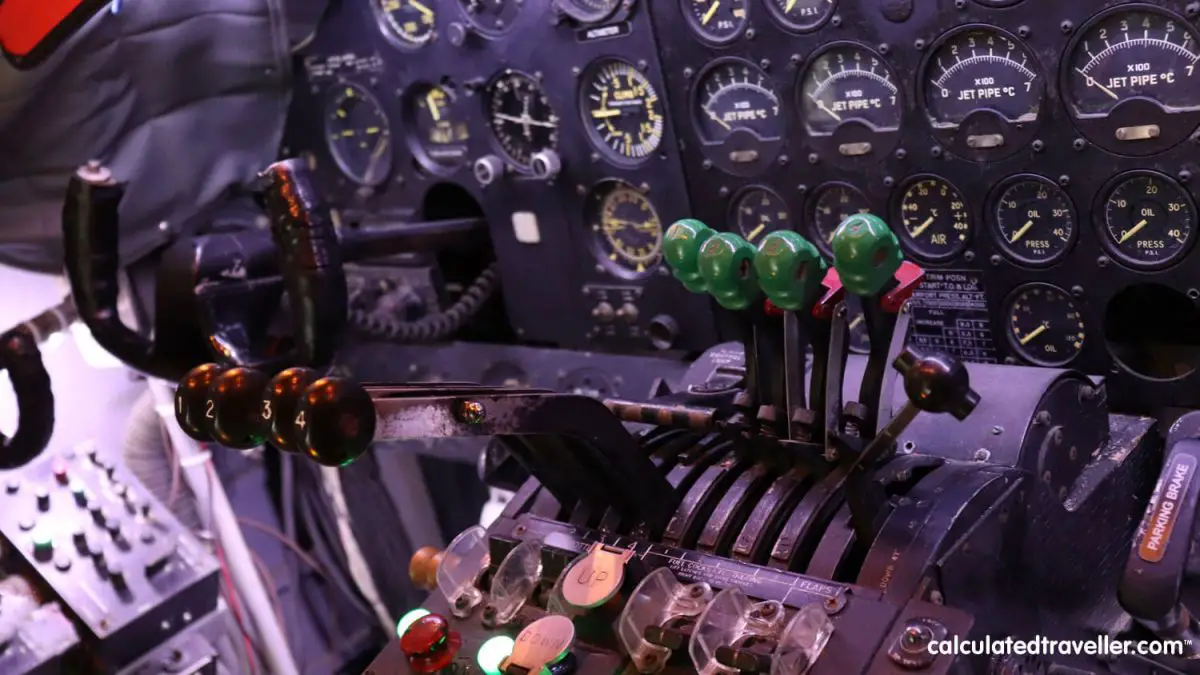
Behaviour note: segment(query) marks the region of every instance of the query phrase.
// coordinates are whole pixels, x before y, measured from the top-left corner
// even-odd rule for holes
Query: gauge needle
[[[435,12],[417,0],[409,0],[411,6],[427,17],[433,17]]]
[[[865,316],[859,315],[854,320],[850,322],[848,328],[852,330],[864,322]]]
[[[747,241],[753,241],[766,227],[766,225],[762,224],[753,229],[747,236]]]
[[[921,236],[935,221],[935,217],[932,216],[928,218],[920,225],[911,232],[911,236],[914,238]]]
[[[1148,220],[1144,219],[1128,231],[1119,239],[1118,244],[1123,244],[1139,232],[1148,225]]]
[[[440,121],[440,111],[433,90],[432,90],[426,94],[426,102],[434,121]]]
[[[713,17],[720,6],[720,0],[716,0],[710,7],[706,12],[701,19],[701,24],[706,26]]]
[[[535,126],[553,129],[557,127],[554,123],[535,119],[526,115],[520,117],[499,113],[495,113],[495,118],[524,126]]]
[[[1086,77],[1086,82],[1088,86],[1093,86],[1098,88],[1115,100],[1120,100],[1120,97],[1110,89],[1101,84],[1096,80],[1081,69],[1077,67],[1075,70]]]
[[[621,112],[617,109],[602,109],[600,110],[594,110],[591,112],[591,116],[596,119],[603,119],[620,116]]]
[[[1034,339],[1043,333],[1048,330],[1048,324],[1043,323],[1023,338],[1019,338],[1019,344],[1023,346],[1027,344]]]
[[[718,117],[715,113],[710,110],[706,108],[705,111],[708,116],[714,121],[721,125],[727,130],[731,130],[730,125]]]
[[[1010,243],[1016,243],[1031,229],[1034,224],[1033,220],[1030,220],[1022,226],[1018,231],[1014,233],[1010,240]]]
[[[818,100],[817,102],[818,108],[825,112],[839,122],[843,119],[835,112],[829,108],[823,100]]]
[[[790,13],[796,4],[797,0],[788,0],[784,10],[785,15],[786,14]]]

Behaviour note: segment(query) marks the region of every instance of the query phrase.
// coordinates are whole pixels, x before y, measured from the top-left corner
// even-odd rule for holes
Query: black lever
[[[26,326],[22,325],[0,335],[0,369],[7,371],[16,399],[18,411],[18,428],[9,439],[0,433],[0,470],[9,470],[23,466],[38,456],[50,441],[55,421],[53,394],[49,377],[44,366],[36,337]]]

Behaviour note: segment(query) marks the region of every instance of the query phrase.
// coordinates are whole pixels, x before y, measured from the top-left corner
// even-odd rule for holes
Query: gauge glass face
[[[360,86],[351,84],[335,89],[328,103],[325,124],[329,150],[338,166],[347,177],[360,184],[374,186],[381,184],[390,172],[392,161],[390,127],[386,114],[376,98]]]
[[[1185,22],[1155,11],[1138,10],[1109,14],[1093,24],[1079,41],[1069,61],[1069,99],[1076,115],[1084,118],[1105,116],[1121,103],[1134,98],[1155,100],[1167,113],[1200,110],[1200,74],[1196,73],[1200,52],[1195,31]]]
[[[710,143],[720,143],[737,130],[746,130],[762,140],[777,140],[784,135],[784,127],[778,95],[764,72],[749,63],[730,61],[718,65],[707,72],[699,83],[698,124],[702,136]]]
[[[601,21],[613,14],[620,4],[622,0],[557,0],[557,5],[569,16],[582,23],[593,23]]]
[[[655,209],[644,194],[632,186],[620,181],[607,181],[594,188],[588,199],[586,217],[595,236],[596,251],[605,267],[624,277],[635,278],[651,273],[660,261],[664,229]]]
[[[463,163],[468,152],[467,142],[471,136],[466,114],[461,101],[451,86],[427,86],[417,90],[413,98],[412,111],[415,140],[428,162],[440,168],[451,169],[458,167]]]
[[[436,0],[372,0],[375,5],[386,35],[405,46],[414,47],[423,46],[433,38],[436,19],[435,8]]]
[[[558,140],[558,118],[542,89],[532,78],[518,73],[507,73],[492,83],[488,93],[489,123],[500,146],[513,163],[523,168],[529,167],[533,155],[542,150],[556,148]]]
[[[875,131],[891,131],[900,128],[902,115],[896,76],[885,62],[869,49],[854,45],[838,45],[820,54],[808,69],[803,82],[801,96],[802,116],[810,133],[829,136],[843,123],[853,121],[864,123]]]
[[[832,255],[831,244],[835,233],[840,224],[852,215],[870,213],[871,209],[867,198],[857,189],[851,186],[842,184],[831,184],[818,189],[813,200],[811,219],[817,245],[828,257]]]
[[[777,194],[766,188],[754,187],[744,191],[734,204],[732,219],[737,229],[747,241],[757,244],[763,237],[772,232],[791,229],[790,215],[787,206]]]
[[[897,234],[915,256],[927,262],[941,262],[956,257],[966,249],[972,235],[970,216],[960,192],[946,181],[936,178],[925,178],[912,183],[903,196],[900,207],[902,226]]]
[[[1186,253],[1191,243],[1195,216],[1191,200],[1179,185],[1165,177],[1151,174],[1142,174],[1121,180],[1110,192],[1104,208],[1104,223],[1109,246],[1117,256],[1130,266],[1141,268],[1158,268],[1170,264]]]
[[[1001,247],[1008,256],[1018,262],[1033,265],[1047,265],[1059,260],[1068,251],[1074,235],[1074,211],[1070,199],[1060,187],[1044,179],[1028,178],[1018,180],[1003,190],[996,204],[995,211],[996,234]]]
[[[624,163],[635,163],[646,159],[656,152],[663,138],[664,118],[661,101],[656,90],[646,76],[631,64],[623,61],[611,60],[591,68],[584,80],[581,105],[588,134],[594,144],[608,157]]]
[[[1083,348],[1086,337],[1086,329],[1079,306],[1071,297],[1059,288],[1046,284],[1036,283],[1023,287],[1014,294],[1007,313],[1009,341],[1016,352],[1025,360],[1036,365],[1055,367],[1067,364],[1079,355]]]
[[[484,33],[495,34],[504,32],[510,28],[521,10],[522,3],[517,0],[457,0],[470,21]]]
[[[976,110],[990,110],[1012,124],[1032,123],[1038,119],[1045,89],[1044,78],[1040,77],[1036,60],[1023,44],[994,30],[971,29],[952,35],[940,45],[927,64],[926,106],[936,128],[957,128]]]
[[[766,4],[776,20],[785,27],[797,31],[808,31],[816,29],[825,23],[833,13],[837,5],[837,0],[767,0]]]
[[[849,348],[851,352],[861,354],[868,354],[870,350],[870,342],[861,301],[858,296],[847,294],[845,298],[847,313],[847,324],[849,331]]]
[[[747,0],[680,0],[684,14],[690,27],[703,39],[716,43],[723,43],[731,41],[741,35],[746,27],[748,19]]]

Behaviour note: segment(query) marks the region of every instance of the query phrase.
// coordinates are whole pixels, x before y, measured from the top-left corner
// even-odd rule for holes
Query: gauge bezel
[[[1074,73],[1072,69],[1077,50],[1093,28],[1114,15],[1142,12],[1158,14],[1191,32],[1196,43],[1200,47],[1200,31],[1185,17],[1163,7],[1139,2],[1113,6],[1095,14],[1076,31],[1062,55],[1059,77],[1059,97],[1061,105],[1077,130],[1095,145],[1116,155],[1127,157],[1143,157],[1158,154],[1171,149],[1190,137],[1200,125],[1200,111],[1168,114],[1156,105],[1147,104],[1154,112],[1153,121],[1159,125],[1161,135],[1157,138],[1130,143],[1116,140],[1116,131],[1123,127],[1147,124],[1147,119],[1119,103],[1110,114],[1100,117],[1081,117],[1077,114],[1072,97]],[[1147,106],[1140,106],[1141,111],[1147,110]]]
[[[777,82],[771,75],[754,63],[740,57],[722,57],[710,61],[702,67],[693,81],[689,95],[689,117],[703,153],[716,166],[733,176],[750,177],[761,174],[778,156],[790,134],[790,124],[784,99]],[[735,137],[743,134],[734,134],[720,141],[711,141],[705,136],[701,124],[703,85],[714,70],[730,64],[747,67],[761,75],[780,104],[779,120],[782,127],[781,135],[775,139],[762,139],[754,136],[759,141],[758,156],[753,162],[737,163],[730,158],[730,153],[726,148]]]
[[[516,9],[513,16],[514,20],[508,23],[501,29],[497,29],[493,26],[485,26],[474,16],[469,12],[466,5],[470,0],[457,0],[455,3],[458,7],[461,14],[468,23],[483,36],[491,38],[499,37],[505,35],[510,32],[517,23],[524,9],[524,3],[519,4]],[[504,2],[514,2],[514,0],[504,0]]]
[[[627,281],[642,280],[655,274],[662,264],[666,228],[656,207],[645,191],[622,179],[613,176],[596,181],[584,196],[581,221],[587,232],[589,250],[601,268],[613,276]],[[605,198],[623,187],[641,196],[659,223],[659,249],[652,264],[648,264],[643,272],[639,272],[618,261],[610,260],[604,248],[605,238],[602,232],[592,230],[593,216],[600,214]]]
[[[549,101],[549,97],[540,79],[521,70],[505,68],[489,79],[480,98],[483,106],[483,112],[489,135],[489,142],[494,150],[504,159],[513,170],[522,175],[532,175],[531,163],[520,163],[504,146],[497,134],[493,125],[492,112],[492,102],[495,94],[494,87],[500,80],[515,76],[522,77],[534,83],[541,95]],[[562,130],[561,123],[562,119],[551,104],[551,110],[559,120],[559,124],[555,130],[555,134],[561,134]],[[557,150],[558,143],[547,148],[538,148]]]
[[[326,91],[326,101],[324,107],[323,131],[325,136],[325,150],[334,162],[343,177],[361,186],[372,188],[376,188],[386,183],[394,170],[395,160],[395,149],[391,147],[384,165],[379,171],[377,180],[369,180],[365,177],[357,177],[347,166],[346,160],[333,144],[330,135],[329,119],[333,113],[335,102],[342,100],[338,89],[352,88],[373,105],[383,118],[390,144],[392,135],[391,122],[386,109],[382,104],[379,98],[364,85],[352,81],[340,80]]]
[[[615,165],[628,168],[643,165],[661,153],[667,130],[667,113],[664,102],[664,98],[646,71],[626,59],[615,56],[602,56],[592,61],[584,70],[580,77],[577,98],[577,108],[588,140],[604,159]],[[645,157],[639,158],[628,157],[608,146],[599,135],[588,116],[589,89],[596,76],[607,66],[618,63],[623,64],[638,74],[649,86],[651,92],[659,101],[658,109],[662,122],[657,143]]]
[[[905,253],[920,262],[932,265],[937,265],[955,261],[970,250],[977,236],[978,223],[964,192],[955,182],[936,174],[924,173],[911,176],[900,184],[900,189],[896,191],[891,211],[897,225],[892,228]],[[915,245],[903,223],[903,203],[910,190],[919,183],[930,180],[937,181],[946,184],[962,198],[964,209],[968,217],[968,237],[964,240],[960,249],[950,254],[932,256],[922,252],[920,246]]]
[[[420,96],[433,89],[442,89],[454,98],[455,106],[463,106],[464,104],[459,88],[447,81],[438,83],[427,81],[418,81],[407,87],[401,98],[401,110],[405,139],[413,156],[425,171],[440,176],[448,176],[458,172],[469,162],[466,154],[461,161],[452,166],[438,163],[430,155],[425,142],[419,135],[417,127],[417,107]]]
[[[438,10],[434,9],[434,21],[425,40],[418,42],[411,42],[402,37],[394,28],[389,21],[381,5],[384,0],[369,0],[373,17],[380,31],[388,42],[399,49],[410,52],[415,52],[432,43],[436,38],[438,26]]]
[[[1105,252],[1124,267],[1141,272],[1163,270],[1178,264],[1189,255],[1196,243],[1196,238],[1200,236],[1196,203],[1190,192],[1177,181],[1166,174],[1150,170],[1133,170],[1120,173],[1106,181],[1097,195],[1093,208],[1093,217],[1096,233]],[[1187,243],[1173,256],[1165,260],[1152,263],[1141,262],[1122,252],[1113,240],[1108,228],[1107,215],[1107,206],[1117,187],[1127,182],[1140,177],[1149,177],[1155,180],[1169,185],[1183,195],[1190,213],[1191,221],[1191,228]]]
[[[991,192],[987,200],[986,223],[994,242],[1004,256],[1013,263],[1022,267],[1038,269],[1052,267],[1068,256],[1074,248],[1079,239],[1079,232],[1083,225],[1079,222],[1078,211],[1068,192],[1056,182],[1044,176],[1031,173],[1024,173],[1010,176],[999,183]],[[1001,200],[1008,191],[1023,183],[1035,183],[1049,187],[1065,198],[1071,216],[1072,228],[1069,239],[1059,253],[1049,258],[1031,259],[1023,256],[1013,250],[1001,232],[998,210]]]
[[[679,8],[692,35],[704,43],[715,46],[723,46],[731,44],[744,36],[752,20],[751,7],[753,3],[749,0],[745,0],[746,18],[732,35],[726,38],[716,39],[710,37],[698,23],[690,9],[693,0],[679,0]]]
[[[808,34],[819,30],[827,24],[837,11],[840,0],[832,0],[830,9],[819,19],[813,23],[801,25],[789,20],[773,0],[763,0],[767,10],[773,21],[786,31],[799,34]]]
[[[582,9],[572,0],[554,0],[554,6],[564,14],[580,24],[587,25],[593,25],[605,21],[614,15],[622,6],[623,0],[612,0],[612,6],[604,11],[590,12],[586,9]]]
[[[763,184],[749,184],[735,192],[727,208],[727,221],[731,229],[730,230],[749,240],[746,234],[742,232],[739,226],[737,217],[739,208],[743,201],[752,194],[758,192],[764,192],[785,208],[788,214],[788,227],[783,230],[773,230],[777,231],[795,231],[795,222],[792,216],[792,208],[779,194],[775,189]]]
[[[928,49],[919,66],[916,91],[917,103],[930,133],[941,142],[950,148],[955,155],[976,162],[987,162],[998,161],[1011,157],[1025,148],[1034,138],[1048,115],[1050,77],[1034,50],[1023,40],[999,26],[980,23],[972,23],[954,27],[940,35]],[[970,127],[973,117],[976,125],[987,124],[998,119],[993,115],[977,117],[976,113],[984,107],[979,107],[956,128],[940,128],[934,124],[935,117],[929,103],[931,84],[930,71],[941,49],[954,38],[970,32],[990,32],[1015,44],[1031,59],[1036,76],[1043,80],[1039,102],[1039,114],[1035,122],[1019,125],[1005,120],[1001,123],[1005,131],[1005,144],[996,148],[973,148],[968,143]]]
[[[845,189],[858,194],[866,204],[871,205],[871,200],[865,191],[850,183],[842,181],[829,181],[819,185],[812,190],[805,204],[804,215],[806,220],[805,229],[810,238],[824,255],[832,260],[833,256],[832,248],[825,240],[817,226],[816,210],[822,197],[831,190],[837,188]]]
[[[1030,290],[1038,287],[1047,289],[1058,294],[1066,299],[1082,317],[1083,313],[1083,307],[1072,295],[1054,284],[1039,281],[1025,283],[1016,287],[1006,296],[1002,306],[1004,310],[1003,316],[1004,320],[1003,328],[1008,345],[1015,355],[1026,362],[1035,366],[1052,368],[1063,367],[1078,359],[1083,353],[1092,337],[1090,328],[1084,320],[1084,344],[1066,359],[1051,360],[1031,356],[1024,346],[1020,344],[1013,332],[1011,319],[1013,308],[1019,298]]]

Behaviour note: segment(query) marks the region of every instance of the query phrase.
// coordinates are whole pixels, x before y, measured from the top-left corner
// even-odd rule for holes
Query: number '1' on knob
[[[210,428],[215,419],[214,402],[209,395],[209,390],[214,381],[226,370],[223,366],[216,364],[204,364],[194,368],[180,381],[175,394],[175,417],[182,430],[191,438],[200,442],[211,442],[215,440]]]
[[[302,399],[294,423],[296,437],[305,453],[323,465],[337,467],[344,466],[354,461],[368,449],[376,433],[376,413],[374,404],[369,394],[361,385],[345,379],[329,377],[318,380],[308,387]]]
[[[250,449],[265,443],[267,426],[261,418],[261,404],[263,393],[269,381],[266,375],[256,370],[238,367],[228,370],[216,378],[208,391],[212,401],[215,419],[211,421],[210,427],[214,440],[224,446],[236,449]]]
[[[300,441],[296,433],[295,419],[300,402],[311,383],[318,379],[316,373],[310,369],[298,367],[284,370],[269,381],[262,395],[260,415],[266,428],[268,440],[272,446],[282,451],[292,453],[303,453]]]

